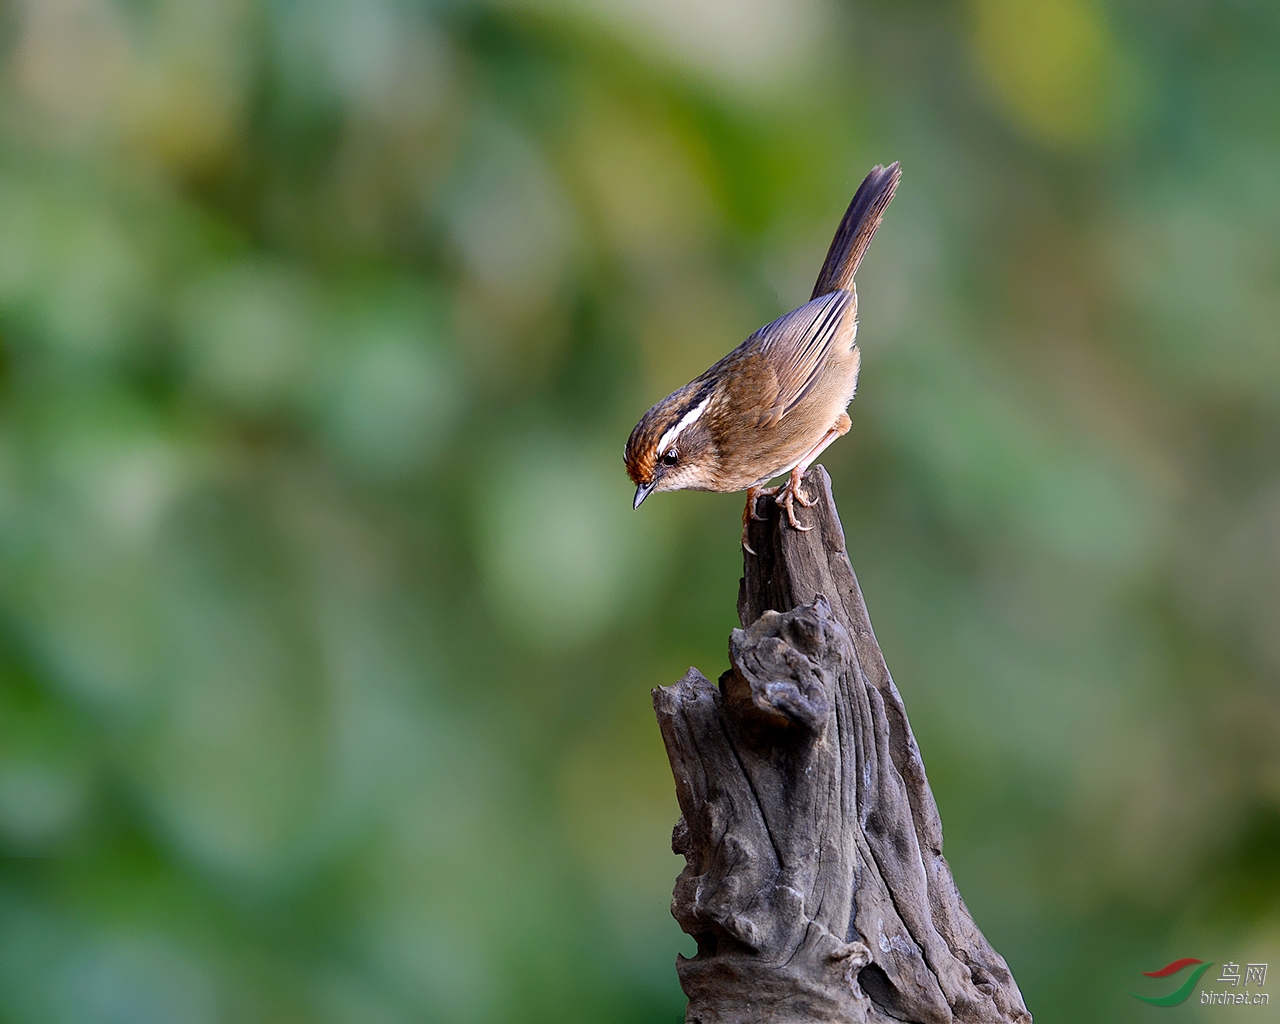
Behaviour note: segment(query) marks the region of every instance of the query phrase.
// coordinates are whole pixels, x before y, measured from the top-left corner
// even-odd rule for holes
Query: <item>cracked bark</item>
[[[673,892],[672,914],[697,944],[696,956],[676,961],[691,1024],[815,1024],[819,1022],[1027,1022],[1031,1020],[1007,965],[974,925],[943,856],[941,822],[902,702],[882,657],[850,562],[826,471],[817,466],[806,476],[807,492],[819,502],[803,514],[810,533],[785,527],[772,501],[759,503],[767,519],[751,524],[750,542],[759,555],[746,554],[737,610],[744,628],[731,632],[730,667],[715,686],[693,668],[676,685],[654,690],[654,703],[683,812],[673,831],[672,848],[687,859]]]

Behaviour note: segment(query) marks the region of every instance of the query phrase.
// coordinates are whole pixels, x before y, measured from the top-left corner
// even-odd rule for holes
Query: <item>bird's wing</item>
[[[747,343],[755,342],[776,378],[776,392],[761,410],[760,425],[770,425],[778,422],[802,400],[822,374],[828,356],[838,346],[852,347],[856,323],[856,295],[850,291],[839,290],[814,299],[762,328]]]

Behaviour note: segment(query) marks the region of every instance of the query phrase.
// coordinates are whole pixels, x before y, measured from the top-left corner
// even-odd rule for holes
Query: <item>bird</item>
[[[803,475],[820,454],[853,425],[846,411],[856,394],[861,358],[856,339],[858,320],[854,277],[902,177],[899,163],[874,167],[859,186],[838,227],[809,301],[761,328],[704,373],[654,405],[639,421],[625,444],[625,468],[636,487],[633,509],[654,492],[688,489],[722,492],[747,491],[743,518],[743,548],[751,552],[746,536],[760,496],[772,496],[785,511],[788,524],[799,531],[811,530],[797,519],[795,505],[807,508],[816,503],[802,492]],[[778,487],[764,485],[785,473],[789,479]]]

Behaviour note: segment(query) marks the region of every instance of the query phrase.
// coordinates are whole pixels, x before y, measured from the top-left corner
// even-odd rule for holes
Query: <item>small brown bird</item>
[[[839,226],[809,302],[763,327],[692,382],[651,407],[633,430],[625,450],[625,467],[637,488],[634,501],[636,509],[654,491],[693,489],[721,492],[748,491],[743,518],[743,543],[747,550],[747,526],[761,494],[773,495],[793,528],[808,530],[797,521],[794,505],[813,506],[801,490],[802,475],[828,445],[851,429],[846,409],[855,395],[861,356],[856,344],[857,301],[853,278],[898,184],[901,170],[896,162],[885,168],[877,165],[862,182]],[[791,475],[781,487],[765,488],[768,480],[786,473]]]

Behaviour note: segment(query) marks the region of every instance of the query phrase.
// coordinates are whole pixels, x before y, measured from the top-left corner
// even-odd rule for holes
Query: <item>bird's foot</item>
[[[814,528],[811,526],[804,526],[797,520],[794,508],[794,503],[799,500],[793,492],[787,491],[776,499],[785,510],[787,519],[791,527],[801,532],[808,532]],[[799,503],[804,506],[804,502]]]
[[[742,546],[745,551],[753,555],[758,554],[750,545],[748,540],[749,526],[752,519],[758,519],[763,518],[756,514],[755,508],[758,495],[758,490],[749,487],[742,517]]]
[[[766,517],[758,514],[758,497],[774,497],[781,489],[780,485],[771,487],[750,487],[747,491],[747,509],[751,519],[758,521],[765,521]]]
[[[758,554],[750,545],[748,539],[750,521],[764,521],[768,518],[759,514],[758,509],[758,498],[763,497],[775,497],[782,488],[778,486],[768,487],[753,486],[747,488],[746,501],[743,513],[743,523],[742,546],[749,553],[753,555]]]
[[[813,526],[803,526],[796,517],[794,506],[798,503],[801,507],[808,508],[813,507],[817,502],[817,498],[807,498],[801,488],[803,473],[798,467],[792,470],[787,483],[778,489],[774,498],[775,502],[785,510],[788,522],[792,528],[802,532],[808,532]]]

